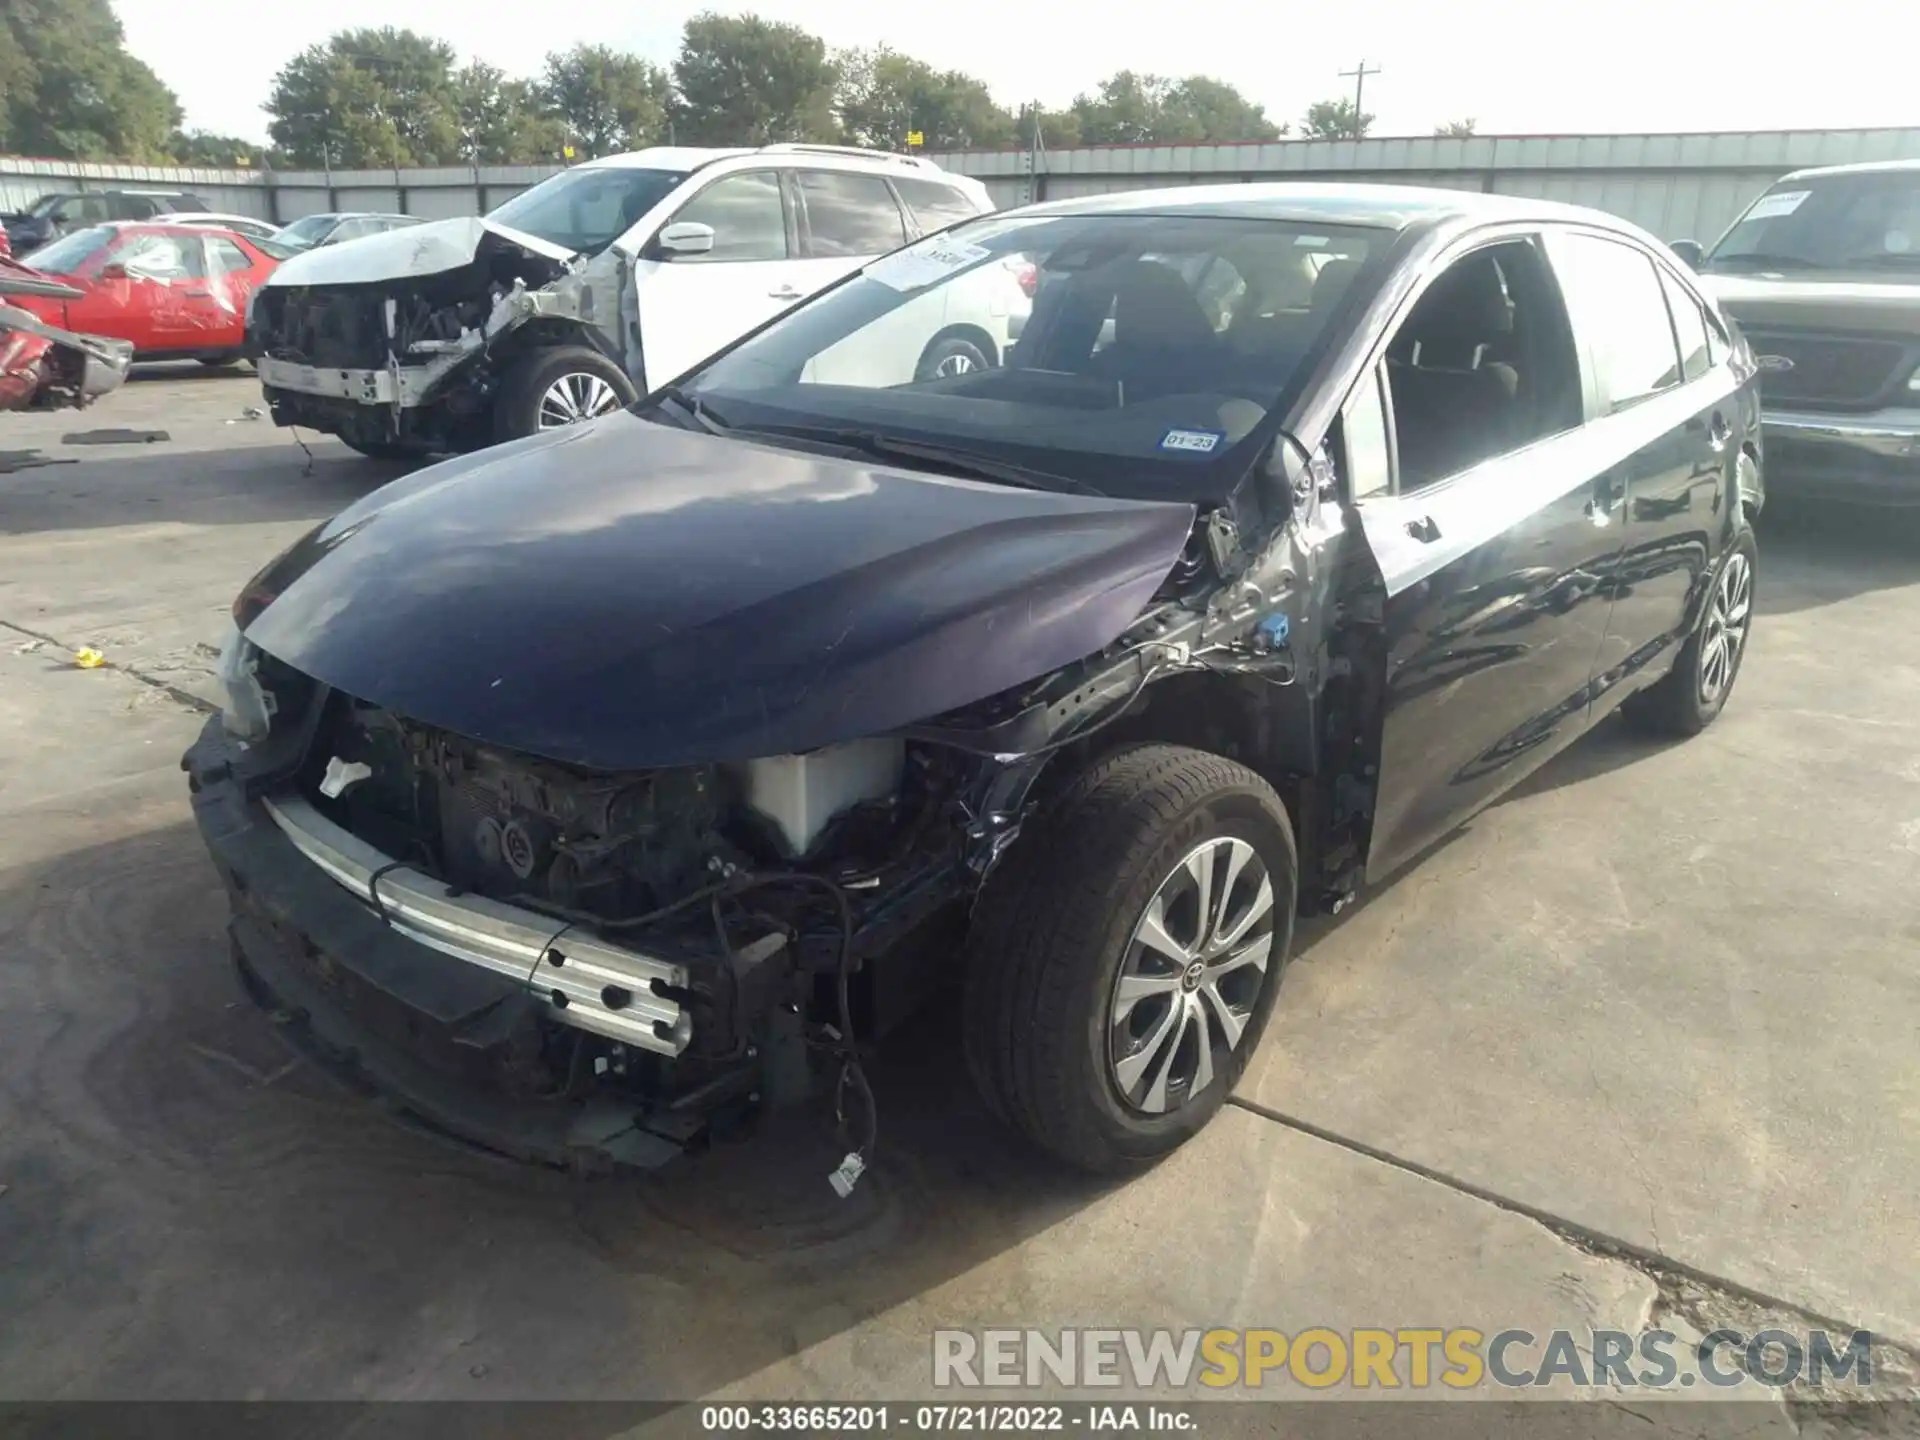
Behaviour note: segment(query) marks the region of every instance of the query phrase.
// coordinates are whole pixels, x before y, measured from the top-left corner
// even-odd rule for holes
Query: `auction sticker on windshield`
[[[935,238],[907,248],[886,257],[865,268],[864,275],[899,291],[907,291],[920,288],[987,258],[991,252],[986,248],[951,239]]]
[[[1810,191],[1781,192],[1764,196],[1754,204],[1742,219],[1748,220],[1766,219],[1792,214],[1809,195]]]

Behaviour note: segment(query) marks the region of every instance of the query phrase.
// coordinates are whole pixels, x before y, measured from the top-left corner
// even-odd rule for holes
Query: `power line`
[[[1381,74],[1381,67],[1375,66],[1370,67],[1367,61],[1363,58],[1354,70],[1338,72],[1341,78],[1354,78],[1356,82],[1354,96],[1354,118],[1355,138],[1358,138],[1364,122],[1362,106],[1364,80],[1370,74]]]

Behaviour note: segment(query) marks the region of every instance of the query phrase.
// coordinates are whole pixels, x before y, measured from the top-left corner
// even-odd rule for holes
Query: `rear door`
[[[1620,545],[1618,530],[1593,519],[1594,458],[1583,429],[1585,398],[1576,342],[1539,237],[1521,234],[1482,244],[1455,258],[1402,313],[1383,360],[1349,401],[1342,418],[1351,492],[1384,586],[1385,689],[1369,875],[1377,879],[1421,851],[1576,737],[1586,727],[1591,666],[1605,630],[1608,603],[1601,586]]]
[[[1650,251],[1619,236],[1567,230],[1552,236],[1552,256],[1583,342],[1592,411],[1589,428],[1612,466],[1595,515],[1618,530],[1623,544],[1607,582],[1612,611],[1595,670],[1596,715],[1663,674],[1689,627],[1689,613],[1726,525],[1737,484],[1733,438],[1735,383],[1729,367],[1714,360],[1705,312],[1698,299]]]
[[[797,299],[827,286],[871,260],[907,243],[907,221],[888,178],[878,173],[801,167],[791,172],[802,259],[796,270]]]
[[[650,247],[636,263],[643,370],[641,389],[651,390],[673,379],[736,338],[779,313],[798,296],[794,233],[788,198],[777,168],[735,172],[712,180],[693,195],[664,223],[695,222],[710,225],[716,234],[711,252],[695,255],[668,255]]]
[[[207,345],[213,349],[238,349],[244,344],[244,319],[249,298],[270,268],[239,242],[224,235],[210,234],[203,241],[206,257],[204,293],[190,296],[198,322],[203,326]]]

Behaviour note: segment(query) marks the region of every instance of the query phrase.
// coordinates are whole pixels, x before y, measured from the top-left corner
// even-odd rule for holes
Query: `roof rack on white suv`
[[[780,152],[837,155],[867,159],[876,159],[905,164],[916,168],[933,169],[939,168],[919,157],[876,149],[820,143],[798,142],[777,142],[758,147],[762,152]]]

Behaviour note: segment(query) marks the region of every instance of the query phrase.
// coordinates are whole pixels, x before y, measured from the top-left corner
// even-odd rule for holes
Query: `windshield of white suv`
[[[1782,181],[1760,198],[1718,243],[1702,268],[1725,272],[1920,269],[1920,170],[1864,172]]]
[[[909,445],[1043,473],[1023,478],[1116,494],[1190,496],[1212,486],[1199,475],[1224,459],[1305,381],[1346,299],[1372,287],[1368,262],[1385,252],[1390,233],[1366,228],[1210,215],[987,216],[886,256],[699,370],[667,393],[715,424],[897,456]]]
[[[489,213],[489,220],[580,253],[596,254],[618,238],[686,178],[685,173],[611,166],[587,166],[564,171],[525,191]]]

